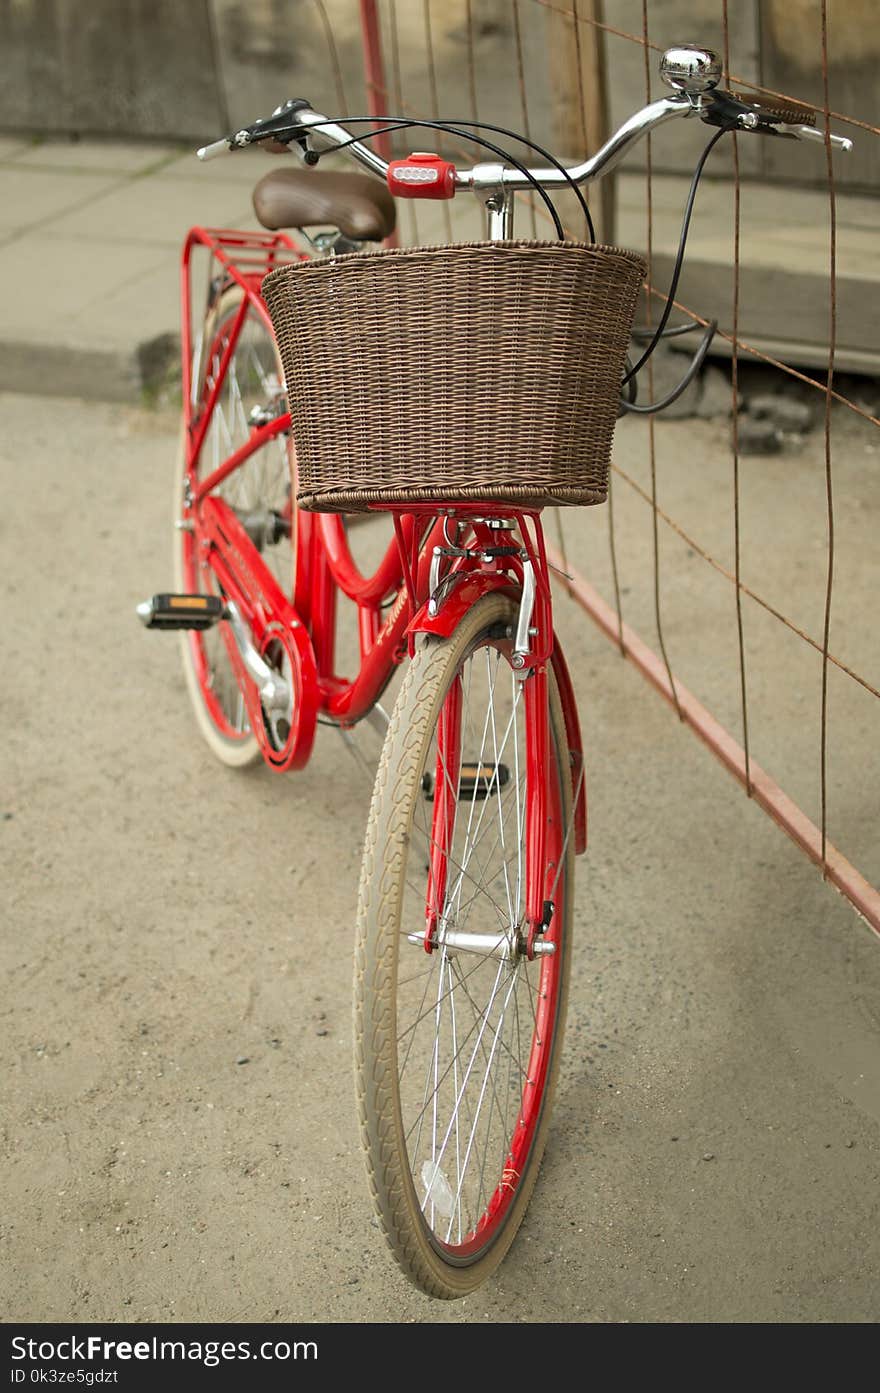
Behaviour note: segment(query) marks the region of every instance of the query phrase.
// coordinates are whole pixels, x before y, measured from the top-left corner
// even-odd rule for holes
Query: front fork
[[[526,751],[527,763],[526,842],[527,889],[526,902],[526,954],[529,959],[534,958],[536,938],[548,929],[553,910],[551,888],[555,884],[558,850],[548,862],[548,845],[551,841],[554,801],[551,769],[555,769],[555,758],[551,758],[551,740],[549,714],[549,686],[547,669],[545,665],[533,670],[526,680],[532,690],[526,693]]]
[[[518,950],[524,950],[529,960],[535,957],[537,939],[550,928],[564,835],[561,825],[561,806],[553,771],[556,767],[555,757],[551,758],[548,673],[546,665],[523,676],[526,731],[527,782],[526,787],[526,884],[525,924],[520,928]],[[460,796],[462,695],[461,677],[455,677],[438,719],[437,742],[429,854],[424,947],[429,954],[434,950],[446,900],[457,808]]]
[[[421,631],[448,637],[481,594],[518,587],[520,598],[518,621],[510,637],[510,663],[520,683],[525,710],[527,778],[525,819],[527,884],[524,925],[518,926],[522,952],[533,959],[552,921],[555,891],[566,846],[561,801],[555,777],[556,753],[552,748],[549,666],[554,666],[564,712],[569,761],[580,777],[571,797],[576,850],[582,850],[585,839],[585,814],[581,774],[582,758],[578,721],[566,665],[554,639],[548,567],[539,518],[532,514],[533,534],[522,515],[516,515],[523,546],[507,547],[513,535],[495,525],[493,534],[477,534],[474,548],[448,548],[450,555],[456,553],[452,569],[441,579],[439,565],[432,566],[432,594],[410,623],[410,637]],[[438,744],[429,860],[424,947],[433,952],[445,902],[449,876],[449,860],[459,793],[462,703],[461,681],[458,677],[447,695],[438,723]]]
[[[441,710],[438,723],[429,862],[428,882],[426,900],[426,924],[424,945],[427,952],[433,952],[436,933],[446,900],[450,857],[458,805],[461,758],[462,685],[460,676],[456,676]]]

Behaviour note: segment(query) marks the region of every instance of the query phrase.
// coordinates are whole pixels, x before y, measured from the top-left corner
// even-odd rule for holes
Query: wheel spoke
[[[422,829],[427,839],[429,847],[437,848],[441,853],[459,873],[460,877],[466,878],[469,882],[477,888],[477,892],[486,898],[496,911],[499,923],[505,931],[509,925],[505,912],[495,899],[488,892],[484,883],[478,880],[468,872],[465,866],[453,856],[447,847],[441,847],[425,825]]]
[[[468,991],[464,984],[465,979],[461,979],[459,984],[472,1007],[473,1012],[476,1017],[481,1020],[486,1018],[486,1014],[474,1000],[472,995]],[[502,1048],[507,1055],[510,1064],[515,1066],[523,1077],[523,1081],[527,1081],[527,1072],[520,1062],[519,1057],[515,1057],[511,1049],[502,1042]]]
[[[432,1153],[433,1168],[431,1180],[428,1185],[427,1192],[431,1193],[454,1123],[460,1105],[463,1092],[467,1085],[477,1057],[477,1052],[488,1022],[488,1014],[482,1021],[465,1073],[460,1089],[456,1094],[452,1109],[452,1117],[445,1131],[438,1158]],[[499,963],[487,1011],[490,1009],[498,990],[503,970],[503,963]],[[466,1166],[469,1148],[465,1161]]]
[[[434,1009],[433,1005],[426,1010],[420,1011],[415,1020],[398,1033],[396,1038],[398,1044],[414,1031],[422,1021],[428,1017]],[[466,980],[480,970],[484,964],[484,960],[478,957],[475,961],[473,967],[469,969],[462,980]],[[441,999],[446,999],[444,995]]]
[[[426,1115],[433,1100],[433,1093],[429,1094],[427,1086],[422,1097],[422,1106],[406,1134],[406,1142],[410,1140],[417,1124],[421,1123]],[[473,1034],[479,1027],[479,1020],[475,1019],[474,1023],[461,1040],[460,1049],[467,1044]],[[453,1069],[453,1060],[450,1060],[442,1074],[438,1078],[438,1088],[442,1086]],[[413,1154],[417,1153],[419,1138],[421,1134],[421,1129],[413,1147]],[[427,1082],[430,1086],[430,1076]]]
[[[474,842],[469,842],[470,837],[470,818],[466,834],[466,849],[463,859],[462,872],[466,872],[470,857],[467,853],[468,849],[468,841],[470,846],[470,854],[473,853]],[[516,705],[514,705],[502,741],[501,750],[502,754],[506,747],[507,740],[514,723],[516,714]],[[494,685],[490,683],[489,709],[487,711],[487,726],[491,718],[494,724]],[[477,825],[474,831],[474,839],[478,834],[486,808],[493,794],[489,791],[483,803],[483,808],[477,821]],[[498,763],[500,756],[498,752],[496,739],[495,744],[496,759],[495,768],[490,785],[498,778]],[[482,766],[483,762],[485,744],[482,744],[479,765]],[[498,794],[500,800],[500,788]],[[460,887],[460,882],[456,889]]]
[[[477,1125],[484,1101],[488,1082],[497,1044],[500,1037],[500,1030],[495,1033],[489,1059],[478,1098],[474,1121],[471,1131],[465,1156],[463,1168],[466,1172],[469,1156],[475,1140]],[[500,1026],[503,1027],[503,1020],[507,1005],[515,984],[515,974],[511,974],[511,982],[502,1009]],[[448,1243],[449,1233],[447,1230],[446,1240]],[[477,1042],[482,1038],[482,1030]],[[458,1193],[455,1198],[457,1203],[459,1197]]]

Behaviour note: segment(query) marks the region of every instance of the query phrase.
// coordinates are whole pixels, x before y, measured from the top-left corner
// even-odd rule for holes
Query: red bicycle
[[[424,153],[386,163],[362,137],[297,101],[200,153],[204,157],[264,140],[293,146],[312,165],[325,151],[345,148],[374,177],[279,168],[258,183],[254,200],[264,233],[193,228],[183,251],[183,432],[175,486],[176,590],[138,607],[148,627],[181,629],[184,674],[199,728],[214,753],[229,766],[262,760],[277,772],[299,768],[309,759],[318,719],[346,729],[371,716],[400,663],[406,666],[379,761],[363,857],[355,955],[355,1049],[361,1123],[375,1205],[394,1254],[409,1277],[435,1297],[463,1296],[500,1263],[524,1215],[545,1143],[560,1055],[570,968],[575,856],[587,846],[582,742],[572,684],[553,624],[550,571],[540,520],[545,502],[599,502],[642,262],[631,254],[561,242],[544,248],[513,242],[514,194],[579,186],[607,169],[642,135],[669,119],[695,117],[723,127],[810,135],[803,111],[769,111],[717,89],[720,68],[711,53],[685,49],[664,56],[664,75],[675,93],[640,110],[583,166],[528,168],[464,123],[434,123],[505,158],[465,170]],[[363,254],[393,230],[395,196],[446,196],[475,191],[488,209],[489,241],[469,248]],[[582,267],[621,258],[611,300],[614,320],[596,349],[578,338]],[[345,515],[354,509],[390,513],[395,533],[371,575],[355,564]],[[361,658],[353,678],[336,672],[336,624],[339,599],[351,602]],[[592,439],[595,388],[565,378],[571,361],[592,363],[610,386],[603,444]],[[497,269],[517,275],[517,316],[495,305],[506,328],[499,339],[486,296]],[[515,390],[498,409],[499,373],[522,340],[534,356],[519,363]],[[566,355],[548,371],[546,332],[570,319]],[[578,476],[542,460],[573,440]],[[194,311],[196,257],[207,264],[205,309]],[[583,431],[598,461],[599,477],[584,477]],[[333,229],[295,243],[284,229],[329,225]],[[451,437],[475,464],[469,470],[454,459]],[[415,475],[400,477],[403,456],[415,461]],[[429,320],[440,335],[440,350],[425,334]],[[386,130],[419,123],[387,119]]]

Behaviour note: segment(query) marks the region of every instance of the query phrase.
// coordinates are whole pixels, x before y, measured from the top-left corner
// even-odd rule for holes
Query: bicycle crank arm
[[[267,764],[279,773],[306,764],[312,747],[321,698],[314,652],[307,629],[256,546],[245,525],[254,515],[239,515],[221,497],[207,496],[196,511],[196,537],[199,549],[225,602],[225,623],[220,632],[247,709],[248,719]]]
[[[445,947],[450,953],[467,952],[505,960],[510,959],[514,954],[509,937],[505,934],[485,933],[473,933],[466,931],[448,929],[440,935],[438,939],[432,942],[433,949]],[[556,950],[556,943],[537,939],[534,945],[534,955],[552,955]],[[407,941],[416,946],[425,947],[425,935],[420,933],[407,934]]]
[[[230,601],[225,608],[234,640],[244,666],[258,690],[262,705],[268,710],[286,710],[291,703],[291,688],[283,677],[269,666],[253,644],[249,630],[234,602]]]

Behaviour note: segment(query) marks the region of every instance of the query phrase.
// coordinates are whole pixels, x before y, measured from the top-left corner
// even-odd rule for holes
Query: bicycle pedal
[[[156,595],[136,607],[136,612],[146,628],[166,630],[207,630],[226,617],[225,603],[220,597],[194,594],[166,594]]]
[[[510,773],[508,766],[502,763],[496,765],[489,763],[462,763],[460,768],[458,794],[459,800],[483,800],[491,794],[496,794],[509,783]]]
[[[491,794],[496,794],[508,784],[511,772],[506,764],[463,762],[460,768],[458,787],[458,800],[463,801],[482,801]],[[422,781],[422,789],[427,801],[433,801],[435,788],[433,776],[426,774]]]

